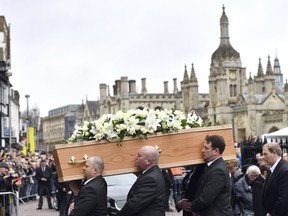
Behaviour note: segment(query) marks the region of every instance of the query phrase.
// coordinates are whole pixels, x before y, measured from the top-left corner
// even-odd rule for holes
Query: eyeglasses
[[[252,174],[247,177],[256,178],[259,176],[256,174]]]

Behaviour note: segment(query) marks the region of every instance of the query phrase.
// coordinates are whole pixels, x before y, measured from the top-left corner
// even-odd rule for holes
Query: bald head
[[[100,157],[96,156],[92,156],[94,157],[89,157],[86,161],[86,162],[83,168],[84,174],[85,179],[87,180],[91,178],[95,177],[99,175],[102,175],[104,167],[104,165],[103,161]]]
[[[146,170],[158,164],[159,154],[158,150],[153,146],[143,146],[138,152],[138,153],[135,158],[136,162],[136,165],[141,171]]]
[[[158,150],[153,146],[145,146],[141,148],[143,149],[143,151],[147,158],[151,158],[154,163],[154,164],[158,164],[159,154]]]
[[[104,163],[102,159],[103,158],[101,158],[97,156],[94,156],[90,158],[92,161],[92,163],[94,167],[98,167],[100,174],[102,175],[104,168]]]

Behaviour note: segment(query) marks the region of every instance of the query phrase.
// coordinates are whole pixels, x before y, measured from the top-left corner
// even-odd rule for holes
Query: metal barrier
[[[18,188],[19,196],[20,201],[24,203],[26,200],[32,198],[32,199],[36,199],[37,195],[37,189],[38,185],[36,180],[35,180],[33,175],[29,176],[22,176],[22,179],[21,186]]]
[[[6,215],[13,216],[18,216],[19,208],[19,196],[18,192],[1,192],[0,195],[1,200],[0,207],[0,216],[8,216]]]
[[[38,185],[37,180],[36,180],[34,175],[29,175],[31,176],[22,176],[22,180],[21,185],[18,189],[19,195],[19,200],[21,203],[25,203],[26,202],[30,199],[35,200],[33,199],[38,199]],[[53,208],[57,209],[58,207],[56,196],[56,190],[55,188],[53,179],[51,177],[51,203]]]

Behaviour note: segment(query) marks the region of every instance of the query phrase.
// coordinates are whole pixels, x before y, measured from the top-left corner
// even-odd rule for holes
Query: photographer
[[[13,192],[15,188],[19,187],[21,185],[21,181],[18,174],[16,175],[15,175],[11,173],[10,175],[8,171],[9,170],[9,166],[5,162],[1,162],[0,165],[0,192]],[[9,207],[11,203],[10,199],[11,200],[9,195],[1,195],[0,198],[0,215],[10,216],[10,209]]]

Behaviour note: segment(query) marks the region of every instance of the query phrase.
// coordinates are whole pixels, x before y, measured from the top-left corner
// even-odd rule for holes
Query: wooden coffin
[[[92,141],[88,141],[80,143],[63,144],[55,145],[53,152],[57,169],[58,178],[60,182],[74,180],[83,178],[83,171],[82,169],[85,162],[83,158],[96,155],[101,157],[104,161],[104,171],[103,175],[110,175],[133,172],[137,172],[137,168],[135,166],[135,156],[141,147],[147,145],[158,146],[161,151],[160,155],[159,164],[160,168],[164,168],[182,166],[203,163],[202,154],[203,143],[206,135],[219,135],[223,136],[226,142],[226,147],[223,156],[225,160],[235,158],[234,146],[231,126],[212,126],[214,127],[197,128],[181,130],[176,133],[150,135],[147,139],[126,138],[121,146],[117,146],[115,142],[99,141],[101,142]]]

